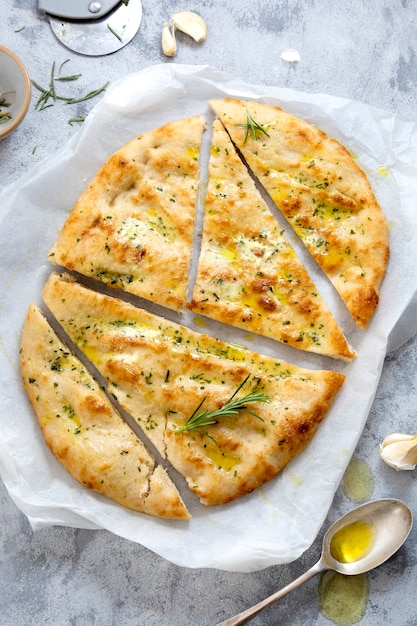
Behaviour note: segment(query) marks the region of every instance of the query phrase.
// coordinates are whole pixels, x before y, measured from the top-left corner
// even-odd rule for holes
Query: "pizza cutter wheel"
[[[132,40],[139,28],[142,17],[142,0],[38,0],[38,6],[41,11],[47,14],[53,31],[56,36],[66,47],[78,53],[89,56],[97,56],[110,54],[120,49]]]

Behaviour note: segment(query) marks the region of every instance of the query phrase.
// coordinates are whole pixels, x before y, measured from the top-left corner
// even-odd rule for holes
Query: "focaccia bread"
[[[108,497],[127,508],[163,518],[187,520],[190,516],[176,488],[163,468],[155,462],[142,443],[120,416],[96,381],[83,365],[60,340],[37,306],[33,303],[28,310],[21,341],[20,366],[24,386],[37,418],[46,443],[53,454],[71,475],[84,486]]]
[[[279,224],[272,215],[244,165],[235,150],[229,136],[217,119],[213,125],[213,133],[210,153],[208,186],[205,203],[204,224],[197,276],[189,309],[221,322],[272,338],[295,348],[347,360],[352,359],[355,355],[330,311],[319,294],[306,269],[285,237]]]
[[[199,179],[199,154],[204,121],[201,115],[172,122],[135,138],[110,157],[81,195],[64,225],[49,255],[52,262],[103,282],[112,287],[124,290],[175,310],[185,307],[193,238]]]
[[[107,382],[108,391],[135,420],[159,451],[186,479],[190,488],[205,505],[222,504],[248,493],[272,478],[310,442],[345,379],[343,374],[330,371],[299,368],[272,357],[264,356],[192,331],[120,300],[91,290],[74,281],[70,276],[52,274],[43,291],[44,301],[70,338],[94,365]],[[243,404],[235,414],[223,414],[233,399]],[[244,398],[253,394],[256,400],[244,402]],[[195,419],[205,413],[205,423]],[[196,428],[191,427],[193,417]]]
[[[345,303],[358,327],[365,328],[378,305],[380,285],[385,274],[389,255],[388,230],[385,217],[374,195],[366,175],[342,145],[311,124],[287,113],[278,107],[258,103],[227,98],[210,102],[211,107],[223,124],[253,173],[264,187],[319,265],[326,274]]]

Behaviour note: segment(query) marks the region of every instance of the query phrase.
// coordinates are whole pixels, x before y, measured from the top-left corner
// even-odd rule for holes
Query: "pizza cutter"
[[[141,0],[38,0],[38,6],[40,10],[47,14],[53,31],[56,36],[65,46],[78,53],[89,56],[98,56],[112,53],[120,49],[132,40],[139,28],[142,17],[142,7]]]

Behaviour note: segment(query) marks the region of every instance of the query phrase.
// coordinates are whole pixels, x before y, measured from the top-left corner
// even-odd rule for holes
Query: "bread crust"
[[[23,384],[38,420],[45,441],[52,453],[74,479],[87,488],[97,492],[132,510],[170,519],[187,520],[191,517],[185,506],[177,489],[161,466],[157,466],[154,459],[143,444],[123,420],[96,381],[81,363],[60,340],[36,305],[32,303],[27,314],[21,340],[20,363]]]
[[[210,153],[208,186],[205,204],[204,226],[196,281],[189,309],[228,324],[269,337],[298,349],[351,361],[356,355],[317,290],[306,269],[282,232],[282,228],[272,214],[234,148],[229,136],[220,122],[216,120],[213,125],[213,133]]]
[[[299,368],[195,332],[147,312],[123,301],[85,288],[66,275],[50,277],[43,292],[45,302],[69,336],[91,361],[108,383],[108,391],[135,420],[159,451],[186,478],[189,487],[205,505],[223,504],[250,492],[273,477],[310,442],[345,379],[343,374],[330,371]],[[249,374],[251,385],[261,385],[269,399],[269,403],[256,403],[250,407],[259,417],[242,411],[235,417],[225,417],[201,432],[179,430],[201,401],[211,410],[221,407]]]
[[[387,222],[365,174],[344,146],[313,125],[284,111],[278,107],[260,103],[227,98],[210,101],[210,105],[227,130],[231,138],[251,169],[332,283],[346,305],[358,327],[365,328],[378,306],[380,286],[386,271],[389,255],[389,242]],[[250,133],[246,136],[248,114],[267,132]]]
[[[199,178],[199,157],[204,121],[200,115],[172,122],[136,137],[111,156],[101,168],[82,194],[65,223],[49,255],[52,262],[98,280],[112,287],[143,297],[172,309],[179,310],[185,306],[193,239]]]
[[[132,418],[161,455],[185,478],[191,491],[207,506],[223,504],[245,495],[273,478],[309,444],[344,383],[345,375],[330,370],[309,370],[195,332],[124,301],[79,284],[71,275],[52,273],[43,290],[44,301],[71,340],[107,382],[107,395],[57,336],[35,305],[30,306],[22,337],[21,370],[24,384],[46,442],[54,455],[78,482],[133,510],[173,519],[191,518],[174,484],[113,406],[112,397]],[[243,160],[277,205],[339,293],[359,328],[365,328],[375,311],[389,256],[387,223],[367,179],[346,149],[320,130],[274,106],[230,99],[209,102],[219,119],[214,122],[203,235],[196,282],[188,308],[229,325],[250,330],[299,349],[346,360],[354,359],[355,354],[254,184]],[[76,203],[49,255],[51,262],[176,311],[185,308],[194,235],[199,178],[199,155],[204,122],[200,115],[166,124],[129,142],[107,160]],[[220,410],[239,389],[244,394],[259,387],[268,398],[193,431],[183,427],[201,406],[211,412]]]

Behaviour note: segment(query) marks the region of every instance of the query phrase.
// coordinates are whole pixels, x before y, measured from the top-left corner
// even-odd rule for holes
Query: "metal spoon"
[[[399,500],[393,499],[381,499],[360,506],[343,516],[328,529],[323,539],[322,554],[318,562],[306,572],[289,584],[269,597],[243,612],[216,625],[217,626],[236,626],[246,624],[262,611],[305,582],[318,574],[327,570],[332,570],[345,575],[355,575],[364,573],[382,564],[394,554],[403,544],[411,531],[413,520],[412,512],[406,504]],[[354,562],[341,562],[333,557],[331,551],[331,543],[334,536],[339,530],[357,521],[364,522],[372,528],[373,541],[365,555]]]

